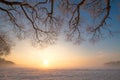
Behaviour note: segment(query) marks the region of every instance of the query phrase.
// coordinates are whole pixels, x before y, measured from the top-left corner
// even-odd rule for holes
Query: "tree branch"
[[[106,22],[106,19],[109,17],[111,5],[110,7],[110,0],[105,0],[107,1],[107,5],[105,9],[106,9],[106,14],[103,18],[98,26],[94,29],[93,30],[92,32],[99,30],[102,26],[103,28],[103,26]]]

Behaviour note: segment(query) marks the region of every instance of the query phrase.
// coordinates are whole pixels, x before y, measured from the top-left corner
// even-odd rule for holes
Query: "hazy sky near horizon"
[[[52,45],[46,48],[42,49],[37,48],[32,46],[31,45],[29,41],[30,40],[26,40],[19,42],[18,41],[16,45],[12,50],[10,55],[5,58],[14,62],[18,65],[29,67],[42,68],[60,68],[84,68],[99,67],[104,66],[104,63],[111,61],[116,61],[120,60],[120,47],[119,40],[120,42],[120,37],[116,36],[112,37],[114,38],[111,38],[99,41],[99,42],[93,45],[93,44],[88,42],[84,42],[79,45],[74,45],[70,42],[67,42],[63,40],[59,40],[55,45]],[[47,61],[47,64],[44,62]]]
[[[105,63],[111,61],[115,61],[120,60],[120,20],[117,19],[119,14],[120,17],[120,10],[119,12],[120,6],[118,9],[118,4],[116,3],[120,2],[119,0],[114,0],[111,4],[111,8],[110,17],[112,18],[111,23],[111,29],[113,32],[114,37],[107,37],[103,40],[101,40],[95,44],[90,43],[87,41],[82,42],[80,45],[74,45],[70,42],[68,42],[62,39],[59,39],[55,45],[48,46],[48,47],[44,49],[40,49],[32,46],[31,45],[29,40],[19,41],[16,40],[16,46],[12,49],[11,54],[5,57],[8,60],[10,60],[14,62],[18,65],[30,67],[43,68],[77,68],[94,67],[99,67],[103,65]]]

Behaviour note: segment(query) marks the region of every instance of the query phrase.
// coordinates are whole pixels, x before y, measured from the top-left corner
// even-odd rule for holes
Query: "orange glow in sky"
[[[11,52],[11,54],[9,56],[5,57],[7,60],[10,60],[14,62],[18,65],[28,67],[40,68],[44,69],[48,68],[47,69],[51,68],[49,69],[59,69],[68,68],[66,69],[73,68],[82,68],[94,66],[98,65],[97,66],[101,65],[105,62],[112,60],[118,59],[120,55],[116,53],[116,55],[112,54],[108,54],[107,52],[98,51],[94,52],[89,49],[90,50],[86,49],[85,49],[81,47],[76,47],[76,45],[68,44],[67,43],[61,44],[61,42],[58,43],[58,44],[51,46],[48,47],[44,49],[40,49],[35,47],[32,47],[29,42],[30,41],[22,41],[18,43]],[[91,54],[95,53],[94,54],[94,55]],[[71,45],[73,46],[70,46]]]

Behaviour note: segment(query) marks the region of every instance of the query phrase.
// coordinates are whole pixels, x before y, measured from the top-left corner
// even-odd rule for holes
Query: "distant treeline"
[[[112,66],[120,66],[120,61],[113,61],[105,63],[105,65]]]
[[[16,64],[14,62],[3,59],[5,58],[0,58],[0,66],[7,65],[11,65]]]

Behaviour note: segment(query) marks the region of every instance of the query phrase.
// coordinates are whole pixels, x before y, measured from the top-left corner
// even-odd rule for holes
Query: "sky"
[[[117,32],[120,32],[120,26],[119,28],[120,22],[117,18],[120,13],[118,6],[118,4],[119,0],[114,0],[111,5],[111,10],[110,15],[112,19],[111,22],[111,29],[113,32],[113,36],[111,37],[106,37],[105,39],[101,40],[94,44],[90,43],[89,41],[85,41],[83,42],[79,45],[75,45],[70,42],[68,42],[60,38],[56,43],[56,44],[49,46],[43,49],[41,49],[31,46],[30,42],[29,40],[25,40],[19,41],[16,40],[16,45],[12,49],[11,54],[5,57],[6,59],[14,62],[18,65],[21,66],[39,68],[61,69],[64,68],[84,68],[99,67],[104,66],[104,63],[111,61],[119,61],[120,59],[120,34]]]

